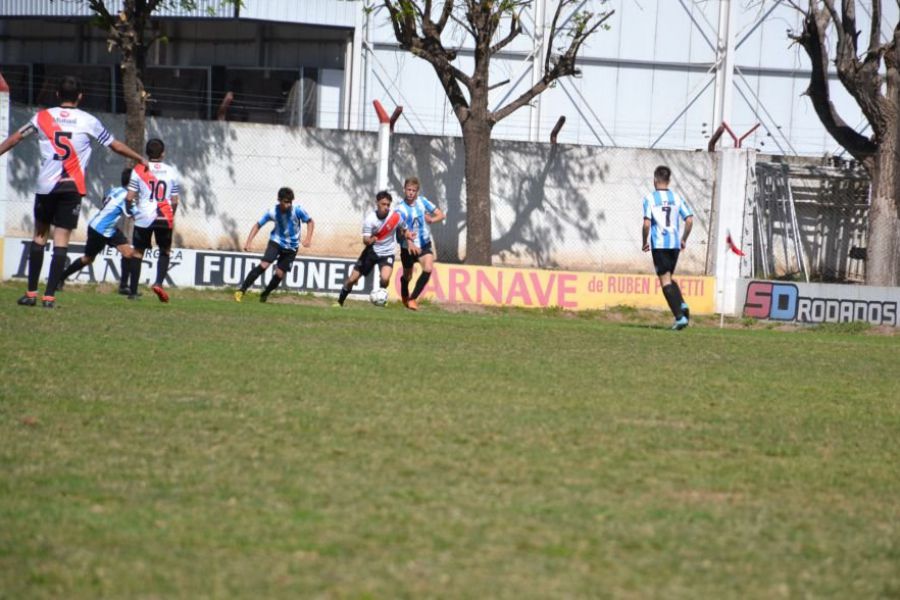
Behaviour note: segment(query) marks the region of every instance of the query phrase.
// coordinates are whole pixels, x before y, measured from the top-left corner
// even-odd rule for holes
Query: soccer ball
[[[386,305],[388,298],[388,291],[384,288],[375,288],[371,293],[369,297],[371,303],[377,306],[382,307]]]

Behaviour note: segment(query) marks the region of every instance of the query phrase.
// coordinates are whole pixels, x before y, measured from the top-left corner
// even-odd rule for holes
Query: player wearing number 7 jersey
[[[46,290],[41,302],[44,307],[51,308],[55,307],[55,293],[65,266],[70,234],[77,226],[82,197],[87,193],[85,175],[91,154],[91,138],[121,155],[139,163],[144,159],[124,144],[114,139],[98,119],[77,107],[82,98],[81,84],[76,77],[63,77],[56,91],[59,106],[40,111],[26,124],[0,144],[1,156],[31,134],[38,134],[42,162],[38,177],[34,208],[34,233],[29,253],[28,284],[27,293],[18,300],[19,305],[36,306],[38,283],[43,264],[44,253],[51,225],[53,228],[53,250]]]
[[[680,330],[687,326],[689,321],[689,308],[682,296],[679,286],[672,278],[678,259],[680,250],[684,249],[692,228],[693,213],[683,197],[669,189],[671,170],[665,166],[658,166],[654,172],[654,183],[655,191],[643,199],[642,249],[646,252],[651,250],[655,269],[661,283],[663,293],[675,318],[673,329]]]
[[[179,174],[176,168],[164,162],[165,154],[165,146],[162,140],[154,138],[147,142],[146,151],[149,161],[149,166],[140,165],[134,168],[128,186],[127,202],[134,204],[135,223],[132,244],[135,249],[135,255],[130,261],[129,277],[130,285],[129,299],[137,299],[137,290],[144,253],[151,245],[151,238],[155,237],[159,250],[155,283],[151,288],[161,302],[168,302],[169,296],[162,286],[169,266],[175,213],[180,199]]]

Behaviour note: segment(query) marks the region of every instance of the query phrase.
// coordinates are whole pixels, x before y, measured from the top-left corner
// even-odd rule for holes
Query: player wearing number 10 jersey
[[[26,124],[0,144],[1,156],[31,134],[38,134],[41,161],[34,206],[34,232],[29,254],[27,293],[19,299],[18,305],[35,306],[37,302],[37,290],[50,228],[54,226],[53,239],[53,251],[46,290],[41,302],[44,307],[51,308],[55,306],[55,293],[65,266],[69,241],[72,232],[77,226],[82,197],[87,193],[85,175],[91,154],[91,138],[119,154],[136,162],[142,162],[143,158],[124,144],[116,140],[95,117],[77,108],[82,98],[81,84],[76,77],[64,77],[59,83],[56,94],[60,106],[40,111]]]
[[[149,161],[149,166],[140,165],[134,168],[128,187],[127,201],[134,204],[135,224],[132,243],[137,255],[131,259],[131,267],[129,271],[130,291],[129,298],[136,299],[143,255],[147,249],[151,247],[151,238],[155,237],[159,250],[155,283],[151,288],[161,302],[169,302],[168,294],[162,287],[168,268],[170,257],[175,213],[180,199],[179,174],[176,168],[164,162],[165,154],[165,144],[159,139],[154,138],[147,142],[146,151]]]

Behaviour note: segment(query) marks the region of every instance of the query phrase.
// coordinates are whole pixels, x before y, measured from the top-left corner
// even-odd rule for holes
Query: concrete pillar
[[[724,122],[730,122],[732,117],[732,100],[734,88],[733,82],[734,72],[735,33],[732,0],[719,0],[719,13],[717,37],[717,49],[716,58],[718,65],[716,72],[714,96],[714,109],[712,125],[713,131]]]
[[[726,240],[729,231],[735,246],[746,250],[750,245],[744,241],[744,214],[747,201],[749,176],[755,160],[755,151],[743,149],[723,149],[718,152],[718,161],[713,216],[710,226],[710,243],[712,248],[711,269],[716,278],[716,310],[720,313],[732,315],[737,312],[736,295],[737,291],[736,284],[741,275],[741,257],[729,250]]]

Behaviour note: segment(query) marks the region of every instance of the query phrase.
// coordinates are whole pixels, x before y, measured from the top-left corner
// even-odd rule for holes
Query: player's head
[[[283,187],[278,190],[278,199],[280,207],[283,212],[287,212],[290,208],[294,199],[294,193],[292,189],[288,187]]]
[[[420,187],[420,183],[417,177],[408,177],[404,182],[404,193],[405,199],[409,202],[414,201],[418,196]]]
[[[160,160],[163,158],[165,151],[165,146],[162,140],[154,138],[148,141],[145,148],[147,157],[151,160]]]
[[[57,89],[57,98],[60,103],[73,103],[77,104],[81,100],[82,94],[82,89],[80,80],[73,76],[64,76],[59,82]]]
[[[131,177],[132,169],[130,168],[125,168],[121,173],[120,181],[122,187],[127,187],[129,183]]]
[[[383,218],[389,213],[392,200],[391,195],[386,191],[379,191],[376,195],[376,213],[379,218]]]
[[[658,186],[668,186],[671,176],[671,170],[667,166],[661,165],[655,169],[654,174],[654,183]]]

